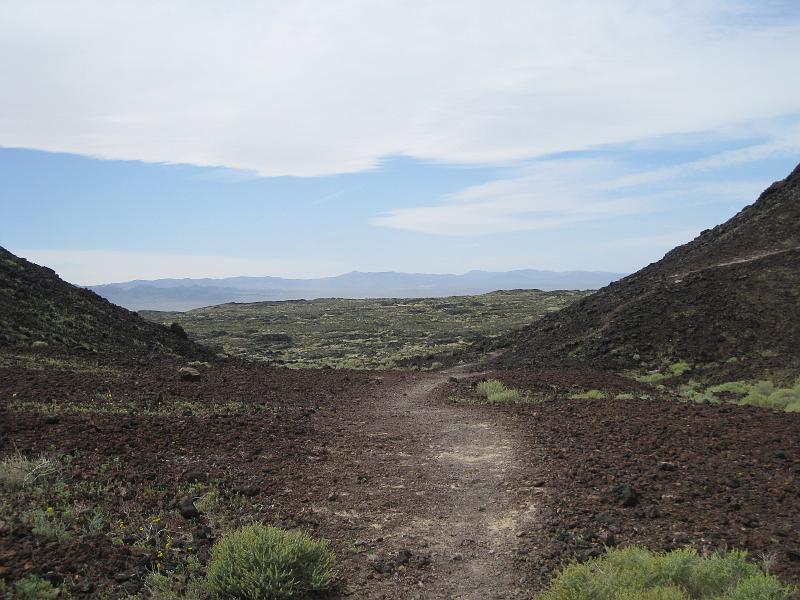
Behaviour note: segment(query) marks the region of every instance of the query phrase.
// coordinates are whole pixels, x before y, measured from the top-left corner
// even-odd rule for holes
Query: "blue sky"
[[[0,246],[54,268],[69,281],[86,284],[142,278],[250,275],[319,276],[358,270],[457,272],[522,268],[633,271],[733,214],[800,162],[800,97],[796,61],[800,53],[800,10],[796,2],[634,2],[503,2],[503,11],[482,2],[314,2],[241,4],[222,13],[211,2],[128,3],[79,2],[82,10],[67,10],[62,2],[4,2],[0,19]]]

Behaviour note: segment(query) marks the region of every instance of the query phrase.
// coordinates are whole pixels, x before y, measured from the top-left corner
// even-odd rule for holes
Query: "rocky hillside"
[[[705,366],[710,375],[758,376],[767,372],[788,376],[800,370],[800,165],[787,178],[768,187],[755,202],[725,223],[705,232],[691,242],[672,250],[661,260],[536,323],[503,339],[500,344],[509,348],[503,360],[508,365],[555,363],[579,360],[610,368],[652,368],[679,361]]]
[[[86,356],[103,360],[136,360],[149,357],[175,355],[197,358],[209,356],[209,351],[189,340],[179,327],[172,328],[146,321],[134,313],[112,304],[91,291],[74,286],[62,280],[50,269],[33,264],[0,247],[0,351],[12,352],[29,351],[50,355]]]

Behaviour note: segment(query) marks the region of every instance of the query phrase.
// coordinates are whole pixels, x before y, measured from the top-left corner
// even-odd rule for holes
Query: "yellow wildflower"
[[[47,507],[46,511],[47,513],[52,514],[54,512],[54,508],[52,507]]]

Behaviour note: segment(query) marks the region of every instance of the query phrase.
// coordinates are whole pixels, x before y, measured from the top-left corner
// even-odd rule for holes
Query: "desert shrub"
[[[31,575],[29,575],[15,583],[15,598],[18,600],[52,600],[58,597],[60,590],[47,581]]]
[[[606,394],[600,390],[593,389],[585,392],[577,393],[570,394],[569,399],[602,399],[606,398]]]
[[[36,458],[27,458],[18,451],[0,460],[0,489],[8,491],[14,491],[28,486],[37,485],[51,481],[57,476],[61,468],[57,461],[43,456]]]
[[[656,384],[660,383],[671,376],[671,375],[660,373],[662,372],[655,372],[642,375],[636,375],[634,378],[638,381],[643,383],[652,384]]]
[[[760,381],[751,385],[747,394],[739,403],[743,404],[757,406],[771,409],[784,410],[796,403],[800,403],[800,387],[797,383],[791,388],[780,388],[776,389],[775,385],[770,381]]]
[[[765,573],[757,566],[747,561],[747,553],[738,551],[704,557],[692,549],[682,549],[661,553],[656,553],[640,547],[610,550],[606,555],[581,564],[572,564],[557,574],[541,597],[545,600],[628,600],[641,599],[666,600],[788,600],[793,592],[791,588],[783,585],[778,579]]]
[[[145,580],[145,585],[152,600],[205,600],[211,597],[206,587],[205,581],[201,579],[191,579],[184,586],[180,580],[176,580],[166,575],[154,572],[149,574]]]
[[[684,374],[692,370],[692,365],[685,361],[678,361],[678,362],[671,364],[669,368],[671,375],[676,377]]]
[[[477,384],[477,390],[478,394],[486,398],[493,394],[496,394],[504,391],[506,387],[502,382],[498,380],[491,379],[489,380],[482,381]]]
[[[23,512],[23,519],[31,526],[31,530],[33,534],[42,536],[60,541],[66,541],[70,536],[68,529],[67,523],[54,513],[39,509]]]
[[[519,391],[515,389],[506,388],[501,391],[492,393],[488,395],[487,400],[491,403],[508,403],[519,402],[521,399],[521,395]]]
[[[740,395],[746,395],[750,389],[750,385],[742,381],[732,381],[712,386],[707,390],[713,393],[728,393]]]
[[[301,598],[310,592],[327,590],[332,584],[334,576],[334,555],[327,541],[314,539],[304,532],[292,532],[256,523],[239,529],[222,537],[213,547],[207,569],[206,580],[209,590],[219,598],[245,600]]]
[[[486,380],[478,383],[477,390],[478,394],[486,399],[489,403],[512,403],[519,402],[523,400],[522,394],[516,389],[506,387],[501,381],[495,380]]]

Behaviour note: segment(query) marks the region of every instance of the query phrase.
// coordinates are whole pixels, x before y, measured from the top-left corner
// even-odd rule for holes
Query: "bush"
[[[58,597],[60,590],[47,581],[31,575],[29,575],[15,583],[15,598],[18,600],[53,600]]]
[[[334,576],[334,555],[327,541],[314,539],[304,532],[288,532],[281,529],[260,524],[251,524],[224,536],[214,545],[208,565],[206,579],[209,590],[219,598],[248,600],[301,598],[310,592],[326,590],[331,587]]]
[[[509,403],[518,402],[522,399],[519,391],[514,389],[508,389],[508,388],[501,391],[490,394],[486,399],[491,403]]]
[[[27,458],[18,451],[0,460],[0,490],[13,491],[29,486],[36,485],[53,480],[58,475],[60,468],[59,462],[43,456],[33,459]]]
[[[490,379],[478,383],[477,388],[478,394],[488,399],[489,395],[501,393],[507,389],[505,385],[499,380]]]
[[[569,399],[583,399],[587,400],[596,399],[602,399],[606,398],[606,394],[600,390],[593,389],[585,392],[580,393],[576,393],[570,394]]]
[[[489,403],[513,403],[522,401],[522,396],[518,390],[506,387],[501,381],[495,380],[487,380],[478,383],[477,387],[477,391],[479,395],[484,397]]]
[[[640,547],[610,550],[605,556],[580,564],[569,565],[556,576],[541,597],[545,600],[632,600],[636,599],[671,600],[788,600],[794,591],[747,561],[747,553],[737,551],[705,557],[699,556],[694,549],[683,549],[662,553],[655,553]]]
[[[676,377],[680,376],[692,370],[693,368],[691,364],[685,361],[679,361],[668,366],[672,376]]]

